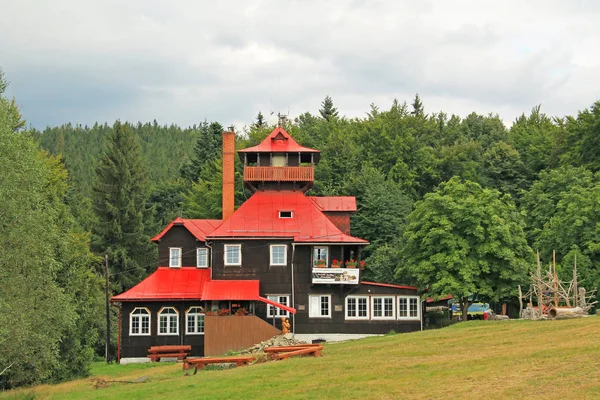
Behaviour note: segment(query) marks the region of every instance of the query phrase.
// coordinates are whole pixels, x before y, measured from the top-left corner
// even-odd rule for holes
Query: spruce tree
[[[154,268],[150,266],[155,260],[155,252],[149,240],[149,236],[152,232],[152,212],[146,205],[148,195],[147,188],[146,170],[141,157],[141,149],[138,137],[134,133],[129,125],[116,121],[107,139],[104,152],[96,171],[97,176],[93,188],[93,205],[97,220],[94,226],[94,250],[99,254],[108,254],[111,271],[114,277],[113,288],[118,292],[133,286],[146,276],[148,271]]]
[[[331,97],[327,95],[321,104],[321,108],[319,112],[322,118],[328,121],[330,121],[334,120],[338,118],[338,111],[336,107],[334,107],[333,101]]]
[[[258,116],[257,114],[255,126],[258,128],[262,128],[265,124],[264,116],[263,116],[262,112],[259,111]]]
[[[191,159],[183,162],[180,171],[180,176],[190,182],[197,182],[204,167],[215,159],[219,157],[221,153],[223,128],[221,124],[217,122],[209,123],[205,121],[199,126],[199,135],[194,149],[194,153]]]
[[[414,110],[410,113],[416,116],[423,116],[424,114],[424,107],[422,102],[417,92],[414,99],[412,105],[413,109]]]

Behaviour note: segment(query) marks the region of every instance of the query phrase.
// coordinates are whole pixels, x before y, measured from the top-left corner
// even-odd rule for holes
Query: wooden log
[[[206,358],[189,358],[184,361],[183,369],[187,371],[193,364],[194,368],[194,375],[197,373],[198,369],[202,370],[206,365],[211,364],[234,364],[237,366],[235,367],[247,365],[254,360],[254,356],[237,356],[238,357]]]
[[[274,354],[273,357],[275,359],[286,359],[295,356],[306,355],[321,356],[321,352],[319,348],[313,347],[311,348],[306,348],[294,351]]]
[[[318,348],[322,349],[324,347],[320,344],[308,344],[304,345],[282,346],[272,346],[264,349],[264,352],[268,353],[275,352],[279,352],[294,351],[306,348]]]
[[[564,318],[576,318],[585,315],[584,310],[580,307],[562,308],[552,307],[548,312],[548,316],[551,318],[555,318],[559,319]]]
[[[522,290],[520,285],[518,285],[519,299],[519,318],[523,318],[523,297]]]

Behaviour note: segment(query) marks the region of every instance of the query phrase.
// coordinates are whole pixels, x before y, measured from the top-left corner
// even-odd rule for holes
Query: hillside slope
[[[208,399],[317,399],[321,398],[350,399],[459,399],[556,398],[573,399],[600,398],[600,317],[566,321],[473,321],[438,330],[365,339],[358,341],[326,345],[323,357],[286,360],[221,371],[200,371],[196,376],[184,376],[180,365],[96,365],[95,376],[107,379],[132,381],[143,376],[147,377],[146,383],[132,384],[117,383],[107,388],[93,388],[93,378],[52,386],[43,386],[6,394],[1,398],[17,398],[33,394],[37,398],[64,398],[68,399],[119,398],[127,399],[146,398],[160,399],[181,398]]]

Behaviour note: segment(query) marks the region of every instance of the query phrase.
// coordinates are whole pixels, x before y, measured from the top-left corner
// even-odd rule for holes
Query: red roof
[[[360,283],[368,285],[386,287],[402,289],[417,290],[419,289],[416,287],[411,286],[407,286],[391,284],[380,283],[376,282],[371,282],[363,281]]]
[[[427,298],[426,302],[428,303],[440,301],[444,301],[452,299],[452,295],[447,295],[445,296],[441,296],[443,297],[434,300],[432,297]]]
[[[256,300],[259,296],[259,280],[221,280],[219,281],[210,281],[205,284],[203,293],[202,300]]]
[[[321,151],[301,146],[281,127],[276,127],[259,145],[248,148],[239,150],[237,151],[243,153],[248,152],[252,153],[263,152],[267,152],[271,153],[278,152],[288,152],[319,153]]]
[[[172,300],[187,299],[201,299],[205,283],[210,280],[210,270],[187,267],[179,268],[159,267],[157,270],[137,285],[125,292],[112,297],[111,301],[157,300],[174,299]]]
[[[336,211],[340,211],[353,212],[357,211],[356,200],[355,196],[336,196],[320,197],[310,196],[309,199],[313,201],[321,211],[329,212]]]
[[[111,302],[171,300],[251,300],[263,302],[285,310],[293,314],[297,313],[295,309],[259,296],[259,280],[225,280],[211,281],[210,276],[210,270],[191,267],[176,268],[158,267],[156,271],[137,285],[125,292],[112,297]]]
[[[310,198],[297,191],[260,191],[255,193],[221,225],[213,232],[207,235],[207,239],[218,238],[256,238],[273,237],[290,238],[297,242],[312,243],[345,243],[368,244],[368,241],[350,236],[343,233],[330,221]],[[292,218],[279,218],[279,211],[292,211]]]
[[[207,234],[211,233],[216,228],[222,223],[222,220],[194,219],[183,219],[179,217],[173,221],[160,233],[150,240],[157,242],[175,225],[182,225],[200,241],[205,241]]]

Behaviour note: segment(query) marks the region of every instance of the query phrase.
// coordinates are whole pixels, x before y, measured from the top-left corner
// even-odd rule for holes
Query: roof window
[[[286,219],[292,218],[292,211],[279,211],[279,218]]]

